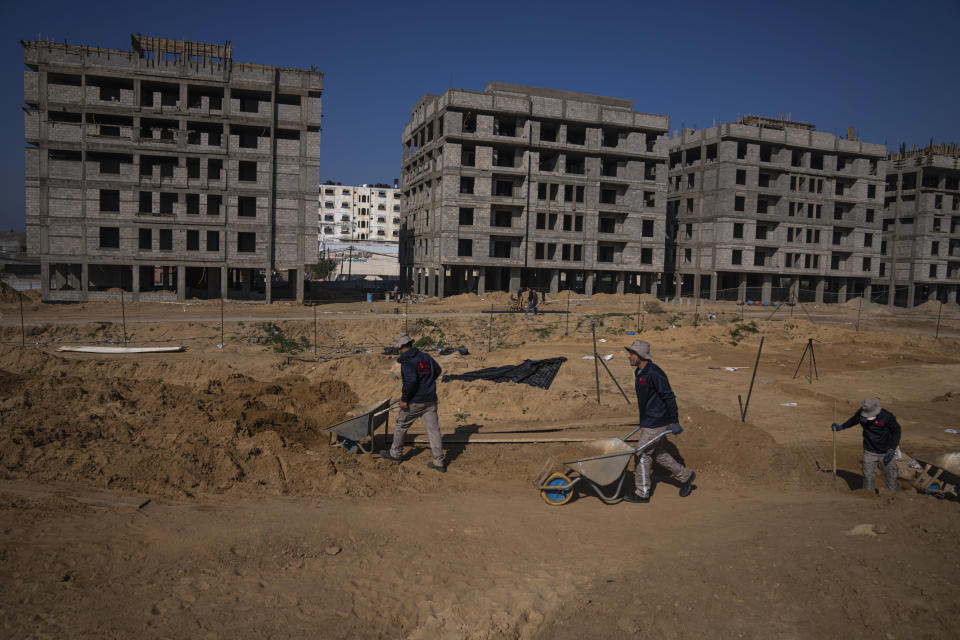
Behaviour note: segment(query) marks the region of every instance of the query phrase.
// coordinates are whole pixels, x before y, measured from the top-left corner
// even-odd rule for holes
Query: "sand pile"
[[[0,283],[0,303],[15,303],[19,302],[19,293],[14,289],[1,280]]]

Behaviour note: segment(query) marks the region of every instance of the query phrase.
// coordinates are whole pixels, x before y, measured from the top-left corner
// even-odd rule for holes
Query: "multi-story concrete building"
[[[231,44],[217,45],[133,36],[130,52],[41,41],[23,42],[26,149],[26,220],[29,250],[41,258],[43,293],[45,300],[76,301],[116,295],[108,290],[128,290],[135,299],[183,299],[187,297],[302,298],[304,265],[317,261],[317,201],[322,72],[233,62]],[[287,284],[282,291],[273,289],[274,275],[286,271]]]
[[[667,116],[635,112],[630,100],[492,82],[481,92],[451,89],[440,95],[427,94],[415,105],[402,136],[401,280],[416,292],[439,296],[469,291],[515,290],[523,284],[553,291],[568,289],[586,292],[655,291],[663,265],[667,179]]]
[[[960,149],[955,143],[910,150],[903,149],[891,155],[887,167],[885,204],[883,222],[883,255],[877,284],[894,292],[889,303],[908,307],[930,300],[956,303],[960,286]]]
[[[749,116],[737,121],[699,130],[684,130],[670,140],[670,189],[668,215],[671,222],[667,271],[674,295],[746,300],[842,301],[868,291],[880,268],[881,223],[886,146],[855,140],[851,129],[846,140],[817,130],[810,124]]]
[[[348,186],[325,184],[320,186],[319,201],[319,232],[320,250],[337,248],[356,241],[398,244],[399,238],[401,208],[400,189],[381,186]]]

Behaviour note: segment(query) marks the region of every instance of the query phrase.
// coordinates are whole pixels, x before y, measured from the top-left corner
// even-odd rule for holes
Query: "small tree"
[[[323,280],[327,280],[332,273],[336,270],[337,264],[335,260],[329,259],[321,259],[318,263],[312,264],[307,267],[310,274],[314,279]]]

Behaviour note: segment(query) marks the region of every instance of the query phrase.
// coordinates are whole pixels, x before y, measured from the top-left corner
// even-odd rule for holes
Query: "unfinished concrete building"
[[[670,294],[715,299],[763,301],[842,301],[870,290],[872,281],[879,275],[881,223],[886,146],[857,141],[850,130],[846,140],[817,130],[811,124],[749,116],[738,121],[698,130],[685,129],[670,140],[670,191],[667,217],[671,220],[666,279],[670,280]]]
[[[887,290],[889,297],[882,301],[909,307],[931,300],[956,303],[960,287],[960,148],[956,143],[909,150],[903,148],[890,156],[887,169],[885,204],[883,222],[883,254],[877,287]]]
[[[441,95],[425,95],[413,109],[402,136],[401,280],[411,290],[433,296],[493,290],[515,291],[523,285],[553,292],[566,289],[582,292],[656,292],[662,268],[665,227],[668,116],[635,112],[630,100],[493,82],[483,92],[449,89]]]
[[[222,297],[250,299],[302,298],[304,265],[317,260],[317,202],[322,72],[233,62],[231,46],[133,36],[130,51],[36,41],[23,42],[26,157],[26,225],[30,250],[41,258],[43,299],[53,301],[78,301],[117,297],[117,290],[130,292],[133,299],[152,300]]]

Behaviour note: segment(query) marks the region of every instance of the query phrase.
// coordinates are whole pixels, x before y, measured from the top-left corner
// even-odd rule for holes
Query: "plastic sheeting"
[[[492,367],[456,375],[444,375],[441,380],[445,382],[456,380],[472,381],[477,380],[489,380],[495,382],[510,382],[521,383],[540,388],[548,389],[552,383],[560,367],[568,359],[564,357],[558,357],[541,360],[525,360],[522,364]]]

